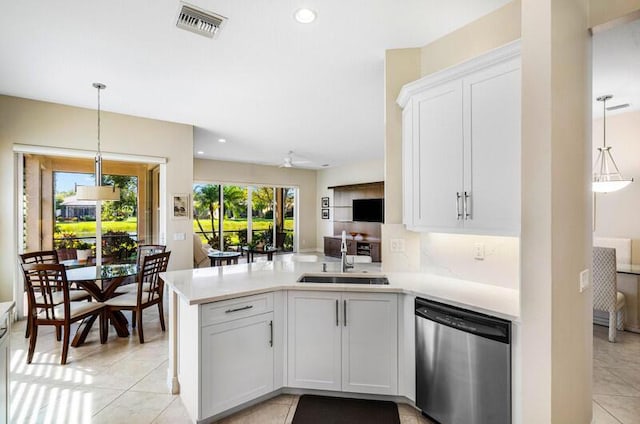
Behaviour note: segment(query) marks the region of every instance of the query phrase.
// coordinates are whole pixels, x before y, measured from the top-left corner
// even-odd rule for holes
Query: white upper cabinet
[[[404,224],[410,229],[421,231],[452,232],[503,235],[520,235],[520,146],[521,118],[520,43],[513,43],[461,64],[405,85],[397,101],[403,109],[403,168]]]

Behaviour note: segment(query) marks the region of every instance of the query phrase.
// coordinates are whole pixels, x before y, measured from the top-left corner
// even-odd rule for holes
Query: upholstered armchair
[[[209,250],[211,247],[210,245],[202,243],[201,239],[199,235],[194,233],[193,236],[193,244],[194,242],[193,250],[193,254],[194,268],[206,267],[210,265],[210,260],[208,256]]]
[[[593,310],[609,312],[609,341],[613,343],[616,338],[616,330],[623,330],[624,326],[624,317],[625,295],[617,291],[616,249],[603,247],[593,247]]]

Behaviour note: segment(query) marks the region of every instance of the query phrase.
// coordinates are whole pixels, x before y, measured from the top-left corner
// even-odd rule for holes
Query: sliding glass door
[[[254,186],[225,185],[220,184],[194,184],[194,232],[200,236],[204,242],[219,250],[238,250],[249,243],[274,246],[283,251],[294,251],[295,213],[294,207],[297,189],[292,187]]]

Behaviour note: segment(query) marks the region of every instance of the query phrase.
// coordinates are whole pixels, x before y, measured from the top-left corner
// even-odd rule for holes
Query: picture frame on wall
[[[330,204],[329,203],[329,197],[322,197],[321,200],[321,207],[324,208],[329,208]]]
[[[330,213],[328,208],[326,209],[322,209],[322,219],[329,219],[330,217]]]
[[[189,219],[190,207],[190,195],[187,193],[177,193],[172,195],[172,219],[177,220],[185,220]]]

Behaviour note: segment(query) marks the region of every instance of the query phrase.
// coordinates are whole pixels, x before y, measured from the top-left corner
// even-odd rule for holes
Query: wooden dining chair
[[[160,253],[164,253],[166,250],[166,245],[159,245],[149,244],[147,245],[137,245],[137,251],[136,262],[139,270],[143,264],[143,261],[146,256]]]
[[[21,264],[30,264],[34,263],[47,264],[59,264],[59,259],[58,252],[55,250],[49,250],[45,251],[38,251],[20,254],[19,257]],[[90,294],[85,290],[77,288],[77,289],[69,289],[69,296],[71,301],[91,300],[92,298]],[[29,338],[31,325],[30,324],[31,314],[27,315],[27,324],[25,332],[25,338]],[[59,304],[63,302],[62,293],[57,293],[53,299]],[[57,340],[60,341],[61,337],[60,329],[56,328],[56,334]]]
[[[100,342],[105,344],[107,337],[106,313],[107,309],[103,303],[95,302],[71,301],[65,267],[61,264],[33,263],[27,264],[21,263],[28,295],[28,308],[30,331],[30,338],[27,359],[29,365],[32,361],[37,339],[38,327],[47,325],[56,327],[56,333],[63,332],[63,342],[61,360],[61,364],[65,365],[67,359],[70,335],[70,327],[72,323],[94,316],[100,316]]]
[[[131,292],[109,299],[104,303],[112,310],[128,310],[135,313],[135,326],[132,322],[132,327],[137,326],[138,334],[140,343],[144,343],[144,338],[142,322],[143,310],[154,305],[158,305],[160,323],[162,331],[165,331],[165,327],[163,311],[163,302],[164,286],[162,281],[159,277],[159,273],[166,271],[171,251],[152,255],[148,255],[143,258],[142,266],[139,269],[136,284],[137,288],[135,292]]]

